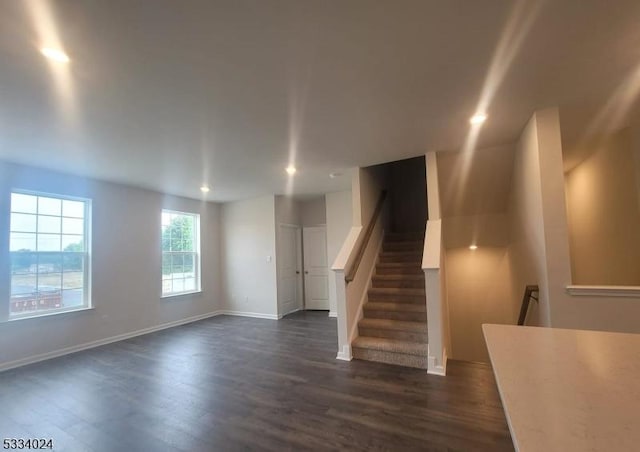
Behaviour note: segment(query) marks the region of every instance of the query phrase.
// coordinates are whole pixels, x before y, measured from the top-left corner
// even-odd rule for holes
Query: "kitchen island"
[[[485,324],[483,330],[495,376],[515,448],[520,452],[551,451],[640,451],[640,335],[619,333]]]

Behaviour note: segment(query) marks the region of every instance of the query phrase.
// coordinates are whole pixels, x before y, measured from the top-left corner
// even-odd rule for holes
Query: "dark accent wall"
[[[391,220],[391,231],[396,232],[409,232],[424,231],[427,218],[426,168],[424,155],[419,157],[388,163],[388,172]]]

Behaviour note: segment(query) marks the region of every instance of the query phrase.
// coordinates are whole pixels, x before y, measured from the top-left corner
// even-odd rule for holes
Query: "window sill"
[[[567,293],[573,296],[602,297],[623,297],[636,298],[640,297],[640,286],[611,286],[571,285],[566,287]]]
[[[91,311],[95,310],[95,307],[83,307],[75,309],[63,310],[32,315],[28,315],[11,317],[7,318],[5,322],[13,322],[25,320],[38,318],[55,316],[73,313],[85,311]]]
[[[161,299],[163,299],[179,297],[187,295],[199,294],[203,292],[202,290],[196,290],[194,291],[182,292],[163,295],[161,295]]]

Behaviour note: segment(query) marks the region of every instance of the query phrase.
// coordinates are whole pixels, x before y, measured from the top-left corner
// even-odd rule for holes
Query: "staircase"
[[[363,316],[358,325],[359,336],[352,344],[353,358],[427,369],[427,353],[428,347],[426,303],[424,274],[421,267],[424,233],[396,233],[386,235],[368,294],[368,301],[363,307]]]

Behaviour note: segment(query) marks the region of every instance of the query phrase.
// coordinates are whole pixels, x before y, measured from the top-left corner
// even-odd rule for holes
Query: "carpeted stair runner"
[[[363,317],[358,325],[359,337],[354,340],[352,346],[353,358],[426,369],[428,348],[427,319],[424,275],[421,266],[424,233],[403,233],[386,235],[368,294],[368,301],[363,308]]]

